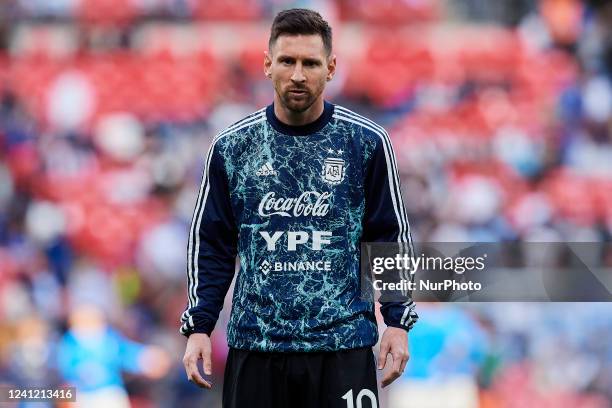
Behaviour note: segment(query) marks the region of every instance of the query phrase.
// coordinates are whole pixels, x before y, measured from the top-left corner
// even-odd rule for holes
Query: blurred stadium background
[[[178,333],[178,319],[185,306],[187,235],[206,151],[216,131],[272,101],[271,85],[262,74],[262,60],[272,16],[283,8],[306,7],[320,11],[333,25],[339,73],[329,85],[328,98],[379,121],[389,129],[397,153],[407,207],[415,241],[569,241],[610,242],[612,235],[612,3],[607,1],[547,0],[383,0],[290,1],[284,0],[4,0],[0,2],[0,382],[25,386],[79,385],[79,395],[113,399],[103,391],[125,387],[133,407],[219,407],[226,347],[225,330],[229,301],[213,336],[215,390],[204,392],[187,382],[181,362],[186,340]],[[612,306],[604,303],[498,304],[419,304],[421,318],[410,336],[412,356],[405,375],[381,395],[385,407],[605,407],[612,406]]]

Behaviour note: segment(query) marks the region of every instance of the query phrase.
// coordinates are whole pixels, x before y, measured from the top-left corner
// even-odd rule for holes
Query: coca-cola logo
[[[269,192],[264,196],[259,204],[258,211],[260,216],[265,217],[269,217],[273,215],[279,215],[285,217],[297,217],[302,216],[323,217],[329,212],[330,204],[328,200],[332,193],[328,192],[321,193],[314,191],[308,191],[302,193],[299,197],[293,198],[276,197],[275,192]]]

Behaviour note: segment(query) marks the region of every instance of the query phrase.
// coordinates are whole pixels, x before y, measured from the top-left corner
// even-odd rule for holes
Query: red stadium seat
[[[256,0],[210,0],[206,1],[200,1],[196,2],[195,13],[196,18],[210,20],[239,20],[239,21],[259,19],[262,15],[261,2]]]
[[[238,58],[240,66],[244,72],[245,72],[249,79],[256,80],[261,80],[264,76],[263,70],[264,54],[264,50],[267,50],[267,40],[263,40],[255,42],[251,45],[245,45],[241,51]]]
[[[39,55],[39,57],[26,57],[13,59],[9,68],[8,75],[8,80],[11,87],[23,102],[27,108],[35,117],[44,118],[45,114],[44,103],[47,89],[53,78],[67,66],[65,62],[47,58]]]
[[[574,174],[566,170],[558,170],[550,176],[543,185],[543,189],[548,195],[556,210],[556,217],[566,219],[585,226],[592,225],[597,221],[599,214],[597,212],[597,192],[594,188],[596,184],[593,179],[587,177]]]
[[[131,23],[138,15],[138,11],[131,0],[80,0],[79,6],[76,13],[77,18],[89,24],[113,26],[125,26]]]
[[[361,20],[384,25],[391,24],[405,23],[419,21],[430,21],[438,18],[440,11],[440,6],[438,0],[430,0],[415,2],[410,2],[399,0],[384,0],[375,2],[364,0],[339,0],[340,13],[342,20]]]
[[[0,92],[9,88],[10,84],[9,83],[9,74],[10,60],[8,56],[4,53],[0,52]]]
[[[101,56],[83,55],[74,59],[59,61],[46,58],[22,58],[13,60],[5,75],[12,88],[36,117],[44,119],[46,113],[47,93],[55,78],[63,72],[76,69],[90,80],[96,95],[96,111],[92,120],[106,113],[121,111],[131,112],[143,118],[192,120],[202,115],[210,102],[215,98],[222,80],[223,71],[211,54],[206,52],[180,57],[174,57],[166,55],[151,55],[147,56],[118,52]]]

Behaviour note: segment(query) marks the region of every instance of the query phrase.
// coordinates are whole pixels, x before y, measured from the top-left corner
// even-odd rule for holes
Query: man
[[[223,402],[224,407],[283,407],[287,406],[332,407],[378,406],[375,364],[372,349],[378,337],[373,303],[360,297],[360,242],[375,241],[405,243],[412,249],[409,227],[402,200],[395,159],[387,133],[373,122],[323,99],[324,85],[334,77],[337,59],[332,53],[331,29],[318,13],[300,8],[280,12],[274,20],[263,70],[272,81],[275,91],[273,104],[230,126],[214,139],[208,155],[190,232],[188,278],[189,306],[182,316],[181,333],[189,337],[183,362],[189,379],[204,388],[212,387],[198,372],[197,361],[203,358],[204,374],[211,375],[211,334],[233,277],[236,254],[241,258],[236,282],[228,331],[229,352],[224,379]],[[378,368],[383,369],[389,354],[391,368],[382,380],[383,388],[401,375],[408,358],[407,332],[418,318],[409,297],[404,303],[382,303],[381,311],[388,326],[382,337]]]

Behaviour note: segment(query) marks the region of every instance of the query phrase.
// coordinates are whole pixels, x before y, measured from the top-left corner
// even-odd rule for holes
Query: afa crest
[[[322,177],[325,182],[332,185],[336,185],[340,183],[344,180],[346,170],[345,163],[344,159],[334,158],[326,158],[324,162],[322,173]]]

